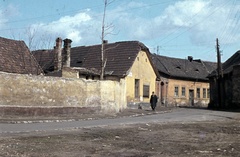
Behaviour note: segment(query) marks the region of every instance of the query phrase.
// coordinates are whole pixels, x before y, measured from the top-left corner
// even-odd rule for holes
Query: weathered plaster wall
[[[79,72],[76,70],[66,67],[65,66],[62,70],[62,77],[67,78],[79,78]]]
[[[202,106],[207,107],[207,106],[209,102],[209,98],[203,98],[203,88],[205,88],[206,90],[206,94],[207,96],[207,91],[210,87],[209,88],[209,83],[201,82],[187,81],[172,79],[168,79],[168,85],[167,94],[168,104],[171,105],[186,106],[191,105],[189,101],[189,90],[193,90],[194,92],[194,105]],[[200,98],[197,98],[197,88],[200,88]],[[175,96],[175,87],[178,87],[178,96]],[[182,96],[182,87],[185,87],[185,96]]]
[[[123,81],[119,82],[113,81],[97,81],[80,79],[51,77],[39,76],[26,75],[12,74],[0,72],[0,105],[11,106],[21,106],[60,107],[87,107],[100,108],[102,111],[107,112],[118,111],[126,107],[126,100],[120,96],[124,96],[124,92],[125,84]]]
[[[126,77],[127,95],[127,101],[130,102],[135,102],[139,101],[144,102],[149,102],[149,98],[143,97],[143,85],[149,85],[150,89],[149,90],[149,96],[151,95],[152,91],[155,91],[156,75],[151,65],[147,56],[146,52],[142,51],[140,51],[137,56],[135,61],[130,71],[128,76]],[[135,79],[139,79],[140,80],[139,87],[139,97],[137,98],[135,98]]]

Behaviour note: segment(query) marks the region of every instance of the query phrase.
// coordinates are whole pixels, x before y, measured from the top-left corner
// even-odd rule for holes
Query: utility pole
[[[222,79],[223,75],[222,71],[221,56],[219,48],[219,44],[218,39],[217,37],[216,42],[217,58],[217,68],[218,76],[217,80],[218,88],[218,103],[220,108],[224,107],[223,106],[222,101]]]
[[[105,50],[104,46],[105,42],[104,43],[105,29],[105,20],[106,8],[108,3],[107,0],[105,0],[104,5],[104,10],[103,14],[102,27],[101,42],[101,69],[100,80],[103,80],[104,79],[105,67],[106,63],[105,58]]]

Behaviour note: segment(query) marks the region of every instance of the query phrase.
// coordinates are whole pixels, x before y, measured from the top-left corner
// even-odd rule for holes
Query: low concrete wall
[[[0,106],[4,106],[33,107],[71,107],[94,108],[99,108],[103,112],[117,112],[121,110],[126,107],[126,101],[124,92],[125,85],[124,81],[117,82],[115,81],[105,81],[89,80],[69,78],[48,77],[44,76],[22,75],[16,74],[12,74],[0,72]]]

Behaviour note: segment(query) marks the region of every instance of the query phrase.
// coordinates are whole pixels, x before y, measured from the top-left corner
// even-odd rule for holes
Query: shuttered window
[[[143,85],[143,97],[149,98],[149,89],[150,89],[149,85]]]

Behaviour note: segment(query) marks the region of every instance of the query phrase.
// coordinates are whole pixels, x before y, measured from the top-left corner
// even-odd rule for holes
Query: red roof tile
[[[42,69],[40,67],[24,42],[25,41],[20,41],[8,39],[0,37],[0,71],[12,73],[25,74],[32,74],[37,75],[41,73],[42,73]]]
[[[122,41],[124,42],[120,42],[105,44],[105,52],[107,60],[105,71],[105,74],[110,74],[114,76],[123,77],[125,77],[132,66],[140,50],[142,50],[146,51],[149,58],[151,61],[150,54],[150,53],[148,49],[145,45],[138,41]],[[101,44],[97,45],[89,46],[83,46],[75,47],[71,48],[71,67],[82,67],[87,69],[91,69],[93,68],[99,71],[100,71],[101,67]],[[33,52],[34,55],[43,69],[47,72],[47,71],[51,71],[54,66],[54,51],[52,50],[39,50]]]

